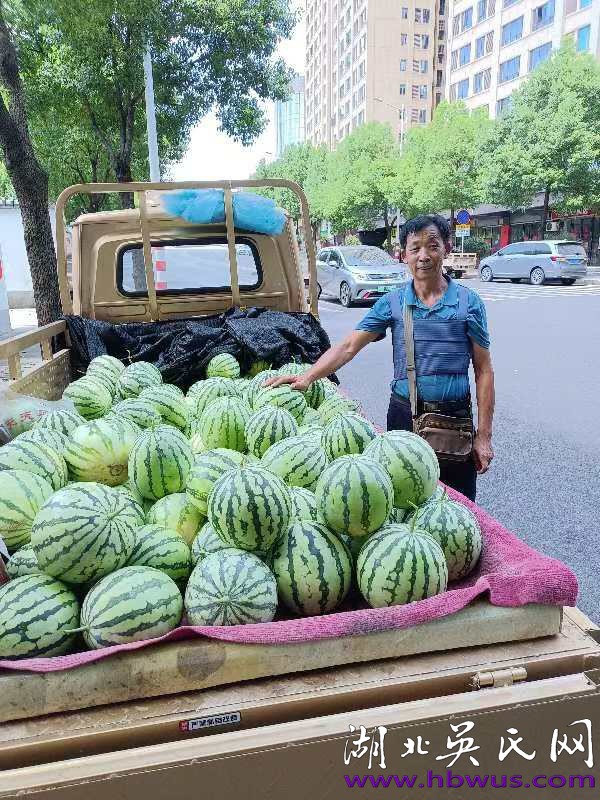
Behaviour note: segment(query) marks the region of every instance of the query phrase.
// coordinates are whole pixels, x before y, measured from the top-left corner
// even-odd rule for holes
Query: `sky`
[[[189,147],[183,159],[171,169],[172,180],[206,180],[245,179],[250,177],[259,161],[264,157],[267,161],[275,159],[276,139],[274,120],[274,104],[269,102],[266,106],[269,118],[269,124],[263,133],[251,147],[244,147],[223,133],[219,131],[217,117],[213,114],[206,116],[201,123],[192,130]],[[302,19],[296,28],[292,39],[283,41],[278,48],[278,53],[296,72],[304,73],[304,65],[305,27]]]

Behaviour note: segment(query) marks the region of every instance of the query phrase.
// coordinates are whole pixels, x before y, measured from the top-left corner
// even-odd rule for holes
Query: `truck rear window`
[[[204,240],[163,242],[152,244],[152,256],[156,294],[207,293],[219,290],[228,291],[231,287],[228,248],[225,238],[213,238]],[[117,269],[117,283],[119,291],[126,295],[147,295],[147,287],[142,248],[141,244],[124,247],[119,253]],[[241,237],[236,237],[236,249],[240,289],[246,291],[257,289],[262,282],[262,272],[258,251],[254,243]]]
[[[558,254],[565,256],[575,256],[587,258],[587,253],[583,245],[575,243],[559,243],[557,246]]]

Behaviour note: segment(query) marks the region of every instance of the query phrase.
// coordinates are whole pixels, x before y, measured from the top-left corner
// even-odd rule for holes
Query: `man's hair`
[[[415,234],[432,225],[437,228],[445,244],[451,241],[451,231],[449,223],[441,216],[436,214],[426,215],[420,215],[409,220],[405,223],[401,230],[400,239],[400,244],[402,249],[406,249],[407,239],[410,234]]]

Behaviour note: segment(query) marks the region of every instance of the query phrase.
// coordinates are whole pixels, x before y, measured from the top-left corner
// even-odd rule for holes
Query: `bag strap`
[[[409,392],[413,425],[418,415],[417,410],[417,391],[416,372],[412,308],[405,299],[403,309],[404,334],[407,369],[407,375],[409,387]]]

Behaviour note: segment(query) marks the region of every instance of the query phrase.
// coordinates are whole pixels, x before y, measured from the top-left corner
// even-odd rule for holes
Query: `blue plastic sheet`
[[[224,191],[219,189],[207,189],[203,190],[186,190],[164,194],[162,199],[165,209],[174,216],[180,217],[188,222],[198,224],[208,224],[221,223],[225,221]],[[285,212],[277,207],[273,200],[256,194],[244,192],[233,192],[233,213],[235,226],[242,230],[270,235],[278,235],[282,233],[285,223]]]

